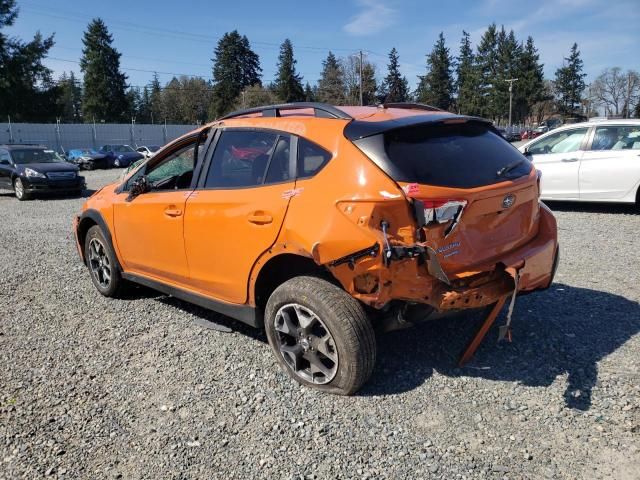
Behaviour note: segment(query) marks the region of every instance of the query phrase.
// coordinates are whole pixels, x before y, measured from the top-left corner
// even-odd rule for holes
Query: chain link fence
[[[135,148],[144,145],[163,145],[195,129],[197,125],[106,124],[70,124],[0,123],[0,144],[34,144],[45,145],[61,153],[76,148],[93,148],[97,149],[106,144],[128,144]]]

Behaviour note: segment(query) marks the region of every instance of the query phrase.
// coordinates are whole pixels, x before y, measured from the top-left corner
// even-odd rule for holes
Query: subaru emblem
[[[515,196],[512,194],[507,194],[504,198],[502,202],[502,207],[506,209],[511,207],[515,202]]]

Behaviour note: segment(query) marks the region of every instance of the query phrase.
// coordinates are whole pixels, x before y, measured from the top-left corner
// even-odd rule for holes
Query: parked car
[[[17,200],[28,200],[34,195],[40,193],[50,193],[55,192],[80,194],[85,187],[85,181],[83,177],[78,175],[79,168],[63,159],[54,151],[44,146],[10,144],[12,145],[0,145],[0,188],[14,190]]]
[[[155,145],[151,145],[149,146],[141,146],[136,149],[137,152],[142,154],[145,158],[149,158],[150,157],[162,147]]]
[[[530,162],[507,143],[487,121],[413,104],[390,104],[377,107],[335,107],[317,102],[254,108],[230,114],[175,141],[118,182],[108,186],[87,201],[74,221],[77,247],[98,292],[109,297],[119,297],[128,281],[142,284],[264,329],[280,367],[301,384],[340,394],[352,394],[369,378],[377,356],[374,330],[392,330],[447,313],[493,305],[496,313],[508,297],[549,287],[554,277],[558,249],[556,223],[551,211],[538,201],[538,177]]]
[[[67,160],[77,165],[81,169],[88,170],[92,170],[97,168],[102,169],[109,167],[109,157],[105,154],[100,153],[93,149],[87,148],[82,149],[72,149],[67,151]]]
[[[551,131],[520,147],[520,151],[530,158],[536,168],[542,172],[542,199],[602,202],[640,203],[640,120],[610,120],[566,125]]]
[[[117,144],[115,145],[104,145],[99,151],[99,153],[104,154],[108,157],[110,166],[118,168],[121,167],[127,167],[134,161],[144,158],[143,154],[136,152],[133,148],[128,145]]]

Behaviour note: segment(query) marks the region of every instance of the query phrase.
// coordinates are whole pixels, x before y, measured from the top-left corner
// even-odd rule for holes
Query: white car
[[[160,146],[155,145],[151,145],[149,146],[141,146],[136,149],[137,152],[142,154],[146,158],[150,158],[156,152],[160,149]]]
[[[635,119],[593,121],[568,125],[555,129],[536,138],[519,147],[520,151],[532,161],[536,169],[542,172],[541,183],[541,195],[543,199],[597,202],[640,203],[640,119]]]

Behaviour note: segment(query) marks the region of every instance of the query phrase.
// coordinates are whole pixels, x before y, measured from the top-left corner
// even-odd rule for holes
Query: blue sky
[[[640,0],[534,0],[523,2],[511,0],[457,0],[435,1],[405,0],[353,0],[310,2],[289,0],[283,1],[145,0],[18,0],[20,15],[8,33],[28,40],[38,29],[45,35],[55,33],[56,44],[46,62],[57,74],[72,70],[79,74],[82,32],[91,18],[99,16],[104,19],[114,37],[114,45],[122,54],[121,64],[132,85],[146,85],[153,74],[141,70],[158,71],[162,82],[168,81],[174,73],[211,77],[211,60],[216,41],[224,32],[237,29],[248,37],[254,50],[260,55],[264,82],[274,79],[279,45],[287,37],[293,41],[298,70],[312,85],[318,79],[322,61],[330,49],[339,57],[355,54],[360,48],[369,52],[369,59],[377,65],[379,78],[385,74],[388,51],[395,46],[399,51],[402,70],[413,87],[425,69],[425,56],[431,49],[440,31],[444,32],[448,46],[457,54],[462,29],[469,31],[475,44],[489,23],[494,22],[514,30],[521,41],[532,35],[545,65],[545,75],[550,79],[575,40],[579,44],[589,82],[606,67],[640,70]]]

